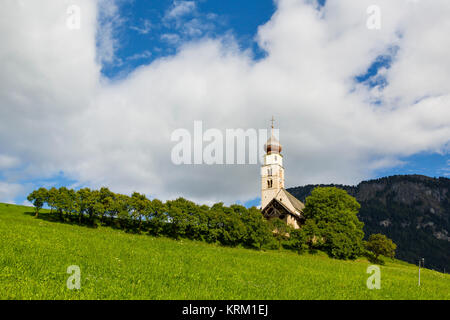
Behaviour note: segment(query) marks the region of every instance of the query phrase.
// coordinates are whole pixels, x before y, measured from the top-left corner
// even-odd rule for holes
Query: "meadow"
[[[33,208],[0,203],[0,299],[250,299],[450,299],[450,275],[423,268],[421,275],[421,287],[418,286],[418,270],[416,266],[397,260],[387,260],[386,265],[381,266],[381,289],[369,290],[365,284],[369,275],[365,271],[370,264],[366,259],[347,261],[331,259],[322,253],[299,255],[290,251],[260,251],[241,248],[231,248],[194,241],[152,237],[144,234],[132,234],[109,227],[92,228],[46,220],[44,209],[40,219],[34,217]],[[66,268],[75,264],[81,268],[81,288],[70,290],[65,286],[69,275]]]

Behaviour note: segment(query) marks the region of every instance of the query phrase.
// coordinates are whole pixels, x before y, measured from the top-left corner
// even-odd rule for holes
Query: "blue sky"
[[[102,73],[109,78],[124,77],[138,66],[148,64],[157,59],[174,55],[181,44],[189,41],[193,41],[206,37],[222,36],[228,34],[236,38],[242,50],[247,49],[251,50],[255,59],[263,58],[266,53],[258,47],[254,38],[258,27],[268,21],[276,9],[272,0],[245,1],[233,0],[216,0],[184,1],[160,0],[138,1],[122,1],[118,3],[120,14],[123,20],[115,29],[118,45],[116,53],[117,60],[112,63],[103,64]],[[188,3],[193,5],[186,5],[186,11],[171,19],[167,17],[176,6],[184,3]],[[184,28],[190,23],[195,30],[189,34]],[[176,36],[178,40],[171,39]]]
[[[155,106],[148,102],[154,96],[165,96],[167,88],[160,89],[155,83],[180,83],[156,106],[170,110],[176,105],[186,114],[192,113],[212,128],[243,126],[262,128],[274,112],[282,128],[290,134],[281,142],[286,144],[286,173],[290,178],[288,187],[311,183],[357,183],[361,180],[399,174],[421,174],[434,177],[450,177],[449,141],[442,132],[448,127],[445,105],[450,92],[442,79],[448,79],[444,41],[448,34],[427,43],[439,28],[434,25],[446,23],[432,11],[423,14],[422,29],[431,33],[418,34],[413,17],[403,20],[404,29],[384,27],[381,34],[373,43],[365,40],[377,34],[365,29],[366,6],[349,0],[332,6],[341,15],[316,18],[307,7],[312,1],[282,1],[287,7],[281,11],[272,1],[205,0],[187,1],[161,0],[100,0],[117,6],[117,12],[100,11],[97,30],[84,30],[76,41],[64,28],[53,32],[45,22],[56,12],[66,13],[65,4],[54,4],[54,10],[29,6],[29,16],[23,15],[24,23],[11,22],[18,26],[16,35],[5,29],[5,49],[19,61],[3,66],[8,68],[4,92],[14,92],[16,97],[0,96],[0,114],[5,120],[0,136],[4,149],[0,151],[0,200],[23,203],[30,188],[60,186],[76,187],[106,185],[118,192],[138,191],[163,197],[183,196],[197,201],[222,200],[257,205],[260,198],[250,200],[258,194],[258,168],[250,168],[242,179],[241,189],[231,190],[226,183],[213,189],[205,187],[214,182],[210,176],[211,169],[173,168],[167,160],[170,132],[178,127],[190,127],[192,119],[173,113],[156,115],[157,123],[165,124],[150,136],[159,138],[137,140],[134,136],[147,137]],[[197,67],[196,57],[180,58],[185,45],[191,45],[214,63],[233,71],[228,75],[220,68]],[[230,112],[239,113],[245,108],[246,118],[215,119],[211,105],[219,105],[228,94],[231,98]],[[204,39],[228,39],[240,48],[232,60],[222,59],[221,54],[230,49],[226,46],[217,48],[218,56],[205,43]],[[79,56],[92,45],[97,31],[97,61],[82,61]],[[333,44],[310,39],[312,34],[320,36],[325,29],[327,37],[334,32],[344,39]],[[230,93],[206,86],[213,93],[205,99],[198,99],[203,84],[224,85]],[[326,90],[330,87],[349,89],[349,94],[314,94],[315,89]],[[199,74],[195,80],[189,72],[187,78],[170,73],[174,65]],[[226,179],[241,176],[244,172],[217,168],[217,174]],[[259,47],[256,40],[258,31],[270,41],[268,53]],[[406,55],[403,48],[425,42],[418,55]],[[35,70],[50,70],[45,76],[51,81],[42,86]],[[114,49],[108,57],[102,50],[105,38]],[[393,96],[404,97],[403,106],[390,105]],[[383,0],[383,7],[395,12],[397,5]],[[325,116],[318,118],[316,113],[342,119],[335,125]],[[92,1],[79,0],[85,10],[91,10]],[[282,97],[272,88],[284,82]],[[194,191],[190,183],[193,177],[201,177]],[[66,90],[74,86],[77,95],[66,96]],[[157,144],[163,153],[146,152]],[[249,82],[243,84],[250,93],[240,91],[243,77]],[[349,142],[344,152],[334,147],[337,142],[343,146]],[[137,68],[146,76],[134,80]],[[328,6],[325,0],[318,0],[319,9]],[[192,81],[201,86],[183,90]],[[84,90],[85,83],[93,83],[95,89]],[[313,59],[311,69],[301,59]],[[395,130],[398,121],[407,134]],[[253,83],[255,71],[263,81]],[[99,60],[101,69],[101,78],[95,72]],[[367,120],[368,130],[356,122]],[[408,14],[414,15],[421,8],[412,8]],[[421,77],[409,76],[411,68]],[[48,50],[42,50],[41,43],[48,43]],[[155,177],[164,176],[158,184],[154,183]],[[350,104],[362,97],[362,104]],[[225,78],[217,82],[217,72]],[[395,147],[388,146],[392,137]],[[60,46],[72,48],[65,52]],[[72,113],[58,110],[78,110]],[[26,30],[33,25],[33,33]],[[8,135],[16,131],[14,139]],[[402,17],[400,10],[394,16]],[[25,23],[33,18],[34,24]],[[299,32],[302,28],[311,32]],[[60,61],[54,57],[66,57]]]

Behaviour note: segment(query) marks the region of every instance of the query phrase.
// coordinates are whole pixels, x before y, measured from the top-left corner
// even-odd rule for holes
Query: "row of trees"
[[[95,227],[99,224],[116,226],[129,232],[146,233],[156,236],[168,236],[176,239],[186,238],[231,246],[243,246],[253,248],[279,248],[284,247],[299,252],[320,250],[326,252],[332,257],[342,259],[353,259],[365,253],[366,249],[372,251],[378,259],[379,254],[392,255],[392,250],[388,252],[380,248],[391,248],[384,238],[376,237],[364,244],[363,224],[357,217],[360,206],[357,201],[343,190],[330,187],[314,189],[307,199],[304,214],[306,221],[300,230],[292,230],[283,220],[275,219],[267,221],[256,207],[249,208],[239,205],[224,206],[221,202],[212,206],[198,205],[183,198],[163,202],[157,199],[150,200],[145,195],[136,192],[129,196],[111,192],[107,187],[96,190],[84,188],[77,191],[62,187],[49,189],[41,188],[32,192],[27,198],[35,207],[35,216],[46,204],[50,209],[50,215],[62,221],[69,221]]]
[[[183,198],[164,202],[157,199],[150,200],[145,195],[136,192],[129,196],[111,192],[107,187],[96,190],[84,188],[77,191],[63,187],[58,189],[54,188],[49,189],[41,188],[34,191],[28,196],[28,200],[35,206],[35,215],[39,216],[39,212],[46,204],[50,209],[50,214],[62,221],[69,221],[96,227],[100,225],[111,225],[125,230],[129,232],[146,233],[156,236],[164,235],[175,238],[186,238],[233,246],[242,245],[247,247],[258,248],[275,245],[269,223],[262,216],[260,211],[254,207],[248,209],[240,205],[224,206],[223,203],[218,203],[210,207],[205,205],[198,205]]]

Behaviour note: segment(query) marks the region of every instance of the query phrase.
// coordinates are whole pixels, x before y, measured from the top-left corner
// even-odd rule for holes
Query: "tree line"
[[[55,219],[95,227],[99,225],[116,227],[128,232],[143,233],[155,236],[166,236],[176,239],[185,238],[230,246],[240,246],[257,249],[267,249],[284,248],[294,250],[300,253],[307,251],[313,252],[319,250],[327,252],[332,258],[353,259],[366,253],[367,249],[373,252],[385,245],[384,239],[376,238],[377,242],[369,245],[363,241],[363,223],[359,221],[357,216],[360,206],[355,199],[342,190],[335,188],[315,188],[307,199],[304,211],[305,223],[301,229],[293,229],[280,219],[266,220],[256,207],[247,208],[236,204],[227,207],[222,203],[217,203],[211,206],[197,204],[183,198],[163,202],[157,199],[150,200],[143,194],[135,192],[130,196],[115,193],[104,187],[98,190],[83,188],[76,191],[65,187],[55,188],[40,188],[30,193],[27,199],[35,206],[35,216],[38,217],[41,209],[46,205],[50,210],[50,216]],[[391,252],[382,251],[382,255],[392,255]]]
[[[122,229],[128,232],[145,233],[155,236],[168,236],[176,239],[186,238],[231,246],[241,245],[247,247],[260,249],[268,246],[273,245],[273,237],[269,225],[256,207],[249,208],[239,205],[224,206],[223,203],[217,203],[212,206],[198,205],[183,198],[163,202],[157,199],[150,200],[143,194],[135,192],[130,196],[111,192],[107,187],[96,190],[85,188],[76,191],[65,187],[48,189],[42,187],[30,193],[27,199],[34,205],[36,217],[45,205],[50,209],[50,215],[61,221],[68,221],[95,227],[99,225],[112,226]]]

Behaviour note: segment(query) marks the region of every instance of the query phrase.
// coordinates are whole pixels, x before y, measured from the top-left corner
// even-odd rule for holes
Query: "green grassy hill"
[[[371,264],[364,259],[353,261],[342,261],[331,259],[322,254],[300,256],[292,252],[282,251],[262,252],[238,248],[229,248],[185,240],[177,241],[170,239],[131,234],[109,228],[94,229],[33,218],[32,208],[4,204],[0,204],[0,299],[450,299],[450,276],[430,270],[422,270],[422,286],[418,287],[418,271],[416,266],[398,261],[392,261],[381,267],[381,290],[369,290],[366,286],[367,275],[366,268]],[[81,290],[67,290],[66,283],[69,276],[66,272],[69,265],[78,265],[81,269]]]

